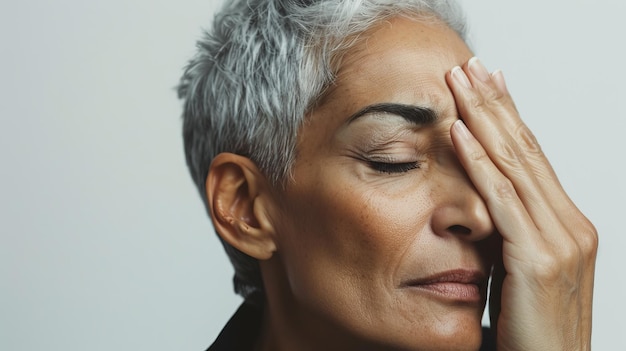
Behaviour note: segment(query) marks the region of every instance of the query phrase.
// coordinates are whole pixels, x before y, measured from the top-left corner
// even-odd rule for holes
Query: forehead
[[[349,115],[369,104],[390,102],[420,105],[444,114],[452,112],[447,110],[454,109],[454,101],[445,81],[445,74],[456,65],[461,65],[473,55],[461,38],[451,29],[441,22],[433,18],[423,19],[411,19],[403,17],[396,17],[380,23],[360,37],[358,43],[346,52],[341,58],[334,86],[329,90],[323,103],[340,104],[344,114]]]

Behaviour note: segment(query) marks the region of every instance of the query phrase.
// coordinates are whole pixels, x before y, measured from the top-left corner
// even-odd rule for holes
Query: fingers
[[[485,200],[493,219],[494,223],[505,240],[524,241],[532,242],[538,240],[536,226],[525,205],[517,194],[516,190],[512,182],[499,170],[483,147],[470,132],[462,121],[458,119],[453,126],[452,140],[461,163],[466,170],[472,182]]]
[[[469,79],[476,90],[483,98],[485,103],[497,114],[502,127],[510,137],[519,146],[519,150],[527,161],[527,165],[537,180],[539,187],[545,195],[554,200],[557,206],[572,207],[573,204],[562,188],[554,171],[544,154],[534,135],[521,119],[506,86],[502,71],[498,70],[489,75],[487,71],[477,58],[472,58],[464,67],[469,73]]]
[[[545,201],[545,193],[535,174],[535,167],[529,164],[536,161],[527,159],[527,150],[514,139],[508,130],[511,123],[522,124],[509,95],[504,95],[498,88],[485,68],[474,58],[468,62],[469,78],[459,66],[453,69],[449,78],[461,117],[478,141],[466,136],[469,133],[453,133],[453,142],[460,151],[460,159],[476,186],[484,189],[482,193],[487,202],[497,202],[491,205],[491,210],[497,211],[502,209],[503,196],[521,200],[520,211],[527,211],[535,226],[541,230],[550,228],[554,223],[554,214],[549,203]],[[462,125],[457,124],[453,130],[462,131]],[[508,234],[499,227],[504,237]],[[487,183],[482,186],[478,183]],[[488,174],[484,174],[488,168]],[[509,231],[514,229],[509,227]]]
[[[538,228],[550,233],[547,229],[552,228],[556,220],[582,244],[583,250],[597,246],[597,235],[594,228],[576,207],[561,186],[556,175],[532,133],[521,119],[508,92],[501,70],[490,75],[477,58],[472,58],[464,65],[464,69],[454,68],[448,78],[451,89],[454,93],[461,118],[484,147],[486,153],[496,166],[513,184],[516,191]],[[563,238],[553,238],[559,240]]]
[[[500,339],[531,343],[521,349],[533,349],[531,340],[523,335],[540,335],[545,332],[546,341],[558,333],[549,331],[563,330],[561,338],[551,339],[565,346],[559,349],[572,349],[573,344],[586,345],[590,339],[594,265],[597,248],[597,231],[575,206],[561,186],[551,166],[533,135],[521,119],[507,89],[501,71],[490,74],[477,59],[471,59],[463,68],[455,67],[446,77],[455,99],[461,120],[454,123],[451,129],[451,138],[460,161],[474,185],[485,201],[493,221],[502,237],[502,259],[497,261],[494,267],[490,305],[492,321],[498,320],[497,326],[507,338]],[[522,328],[531,328],[533,333],[517,333]]]

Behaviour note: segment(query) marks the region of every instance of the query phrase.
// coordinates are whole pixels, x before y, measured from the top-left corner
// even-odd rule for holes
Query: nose
[[[432,197],[437,200],[437,204],[431,219],[431,227],[438,236],[454,235],[469,241],[479,241],[485,239],[495,232],[495,226],[490,215],[486,204],[466,174],[461,165],[457,161],[453,170],[449,169],[438,177],[438,184],[436,193]]]

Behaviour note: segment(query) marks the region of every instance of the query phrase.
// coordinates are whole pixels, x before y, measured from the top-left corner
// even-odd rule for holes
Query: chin
[[[479,350],[482,342],[482,332],[481,319],[475,310],[464,308],[454,310],[443,314],[436,308],[430,313],[411,313],[404,311],[369,325],[364,329],[352,331],[361,335],[356,338],[364,341],[362,347],[354,348],[361,350],[447,350]],[[416,316],[423,316],[423,318],[416,318]]]
[[[482,327],[480,321],[475,321],[450,320],[446,321],[438,321],[436,328],[433,328],[432,333],[433,339],[431,345],[427,350],[477,350],[480,348],[482,340]]]

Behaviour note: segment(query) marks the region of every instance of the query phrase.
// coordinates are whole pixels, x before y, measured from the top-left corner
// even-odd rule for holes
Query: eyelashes
[[[405,173],[411,170],[420,168],[420,162],[414,161],[416,162],[393,163],[374,161],[368,161],[369,166],[373,169],[379,172],[384,173],[390,174],[397,173]]]

